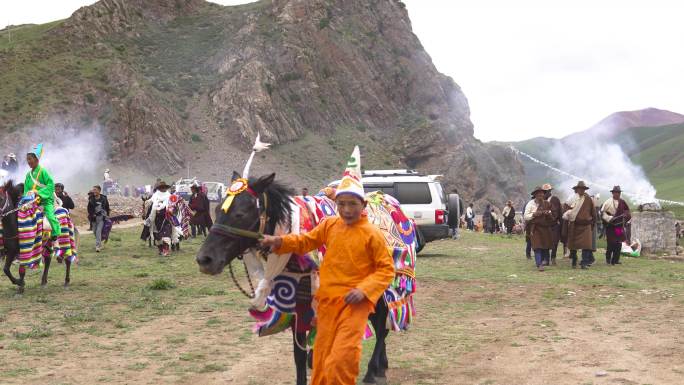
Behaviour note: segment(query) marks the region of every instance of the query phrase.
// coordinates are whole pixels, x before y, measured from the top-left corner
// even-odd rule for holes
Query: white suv
[[[447,222],[448,218],[447,197],[439,181],[440,175],[424,175],[412,170],[365,170],[362,175],[365,192],[381,191],[394,197],[400,202],[402,209],[407,216],[415,221],[419,230],[419,243],[418,248],[422,249],[424,243],[448,237],[449,231]],[[340,180],[329,183],[335,187],[340,184]]]

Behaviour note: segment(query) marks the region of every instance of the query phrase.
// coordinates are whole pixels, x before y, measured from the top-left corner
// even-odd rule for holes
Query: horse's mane
[[[289,227],[292,210],[291,204],[294,193],[291,189],[276,181],[272,181],[266,188],[265,192],[268,198],[268,203],[266,212],[269,219],[268,227],[271,229],[275,229],[278,223]],[[258,178],[250,178],[248,182],[250,186],[257,184]]]

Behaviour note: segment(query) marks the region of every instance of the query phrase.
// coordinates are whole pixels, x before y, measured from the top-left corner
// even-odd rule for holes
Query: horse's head
[[[23,193],[24,185],[22,183],[15,185],[13,181],[9,179],[4,185],[0,186],[0,210],[4,211],[8,211],[15,208],[18,202],[20,197]],[[5,208],[5,210],[1,209]]]
[[[292,191],[274,181],[276,173],[256,179],[251,179],[243,186],[245,181],[234,174],[234,180],[223,201],[216,209],[216,225],[212,229],[198,252],[196,259],[201,272],[208,274],[219,274],[229,262],[245,253],[249,249],[257,246],[257,239],[234,234],[221,229],[234,229],[255,232],[260,231],[261,223],[260,216],[265,213],[266,217],[265,225],[263,229],[264,233],[273,234],[278,223],[289,225],[291,207]],[[231,198],[233,202],[225,202]]]

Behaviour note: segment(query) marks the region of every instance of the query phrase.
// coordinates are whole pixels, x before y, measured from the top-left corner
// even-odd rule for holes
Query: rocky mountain
[[[432,174],[444,174],[447,187],[457,187],[467,199],[500,204],[508,198],[523,198],[523,168],[508,149],[474,139],[467,99],[456,82],[437,71],[415,34],[403,2],[395,0],[342,1],[324,0],[276,0],[226,7],[199,0],[103,0],[75,12],[70,18],[43,25],[26,25],[0,31],[0,67],[13,69],[0,72],[0,130],[13,139],[0,144],[5,149],[17,147],[32,138],[29,129],[45,122],[83,130],[101,130],[105,138],[106,161],[122,175],[138,174],[173,177],[190,173],[211,180],[224,180],[233,169],[241,170],[257,132],[263,140],[274,144],[273,150],[256,157],[254,174],[276,170],[280,177],[296,186],[317,187],[338,176],[354,144],[361,144],[364,168],[413,168]]]

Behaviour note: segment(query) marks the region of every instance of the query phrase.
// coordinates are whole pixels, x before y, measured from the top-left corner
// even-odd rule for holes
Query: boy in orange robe
[[[309,233],[296,235],[292,234],[281,237],[265,235],[261,243],[265,246],[272,246],[277,253],[304,253],[325,245],[326,253],[320,268],[320,287],[316,294],[317,306],[317,332],[315,340],[312,385],[354,385],[358,376],[361,353],[361,344],[369,314],[374,311],[376,303],[395,276],[393,261],[381,232],[369,222],[363,212],[366,205],[364,190],[361,181],[359,148],[355,148],[335,197],[338,210],[338,217],[328,217]]]

